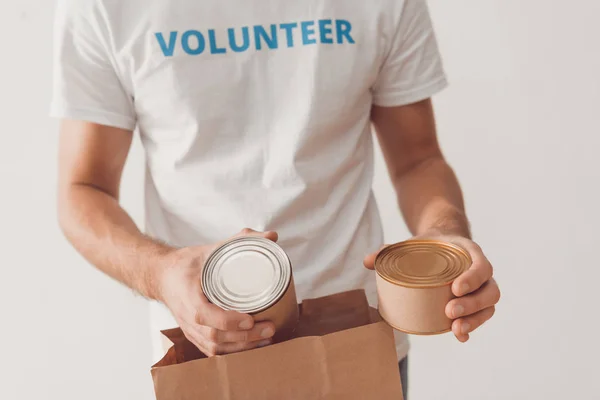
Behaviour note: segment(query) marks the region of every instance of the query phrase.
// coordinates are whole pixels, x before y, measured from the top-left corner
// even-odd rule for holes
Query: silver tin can
[[[208,257],[202,272],[202,286],[204,294],[210,302],[226,310],[231,310],[252,315],[256,322],[271,321],[275,324],[276,332],[274,339],[275,343],[292,337],[298,323],[299,313],[293,278],[291,262],[282,248],[272,241],[262,238],[249,236],[233,239],[223,244]]]

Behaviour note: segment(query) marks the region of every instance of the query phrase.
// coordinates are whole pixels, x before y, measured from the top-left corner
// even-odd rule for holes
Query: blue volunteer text
[[[259,51],[284,47],[307,46],[319,43],[324,44],[354,44],[355,40],[352,36],[352,25],[349,21],[341,19],[320,19],[322,20],[274,24],[266,26],[260,25],[229,28],[219,36],[215,29],[208,29],[205,33],[198,30],[188,30],[182,33],[175,31],[165,34],[159,32],[154,35],[165,57],[172,57],[178,50],[178,45],[185,54],[196,56],[204,53],[217,54],[222,54],[230,52],[238,53],[253,50]]]

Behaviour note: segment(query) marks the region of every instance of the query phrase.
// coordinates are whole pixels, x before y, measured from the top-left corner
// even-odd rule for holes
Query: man
[[[373,157],[372,122],[376,130],[403,215],[414,236],[438,238],[456,243],[469,251],[475,263],[452,287],[458,298],[449,303],[446,312],[454,320],[453,332],[462,343],[469,339],[469,334],[492,316],[499,294],[489,261],[471,240],[459,184],[439,149],[430,97],[445,87],[446,82],[425,0],[309,0],[300,2],[255,0],[236,1],[146,0],[61,0],[57,12],[53,115],[61,119],[59,203],[60,224],[69,240],[97,268],[156,302],[152,304],[153,333],[179,325],[191,342],[208,355],[221,354],[267,345],[275,330],[271,322],[254,323],[250,316],[224,311],[208,303],[200,288],[200,268],[216,244],[236,234],[260,235],[279,242],[293,261],[299,299],[364,287],[372,303],[376,301],[373,272],[359,266],[363,259],[366,267],[373,269],[374,253],[383,244],[380,219],[372,191]],[[118,203],[120,177],[136,127],[146,150],[146,233],[142,233]],[[404,360],[409,347],[405,335],[397,335],[398,360]],[[155,356],[161,356],[160,343],[156,341]]]

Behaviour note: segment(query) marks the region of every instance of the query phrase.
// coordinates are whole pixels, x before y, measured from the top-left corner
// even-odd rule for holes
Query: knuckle
[[[239,341],[242,342],[248,342],[250,339],[250,331],[240,331],[239,334]]]
[[[478,253],[482,253],[482,249],[480,245],[477,243],[471,240],[466,239],[465,241],[464,239],[464,246],[467,250],[472,251]]]
[[[212,327],[224,331],[229,330],[228,328],[229,322],[226,314],[222,313],[217,314],[219,315],[215,315],[213,322]]]
[[[490,318],[495,314],[496,310],[495,306],[491,306],[493,307],[490,307],[490,314],[489,318]]]
[[[474,309],[473,311],[475,312],[483,309],[483,303],[480,297],[475,297],[473,300],[472,304]]]
[[[218,351],[219,349],[216,343],[214,343],[210,342],[212,343],[207,343],[205,347],[206,355],[209,356],[214,356],[220,353]]]
[[[213,328],[208,328],[205,335],[207,340],[212,343],[218,343],[219,341],[219,332],[217,329]]]
[[[194,317],[194,322],[200,325],[205,325],[205,321],[203,316],[200,310],[197,309],[195,312]]]
[[[493,300],[493,304],[495,305],[496,304],[500,301],[501,297],[501,293],[499,289],[496,289]]]

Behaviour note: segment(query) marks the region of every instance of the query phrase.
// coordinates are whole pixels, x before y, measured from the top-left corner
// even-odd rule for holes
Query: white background
[[[600,399],[599,297],[596,293],[600,279],[600,160],[600,2],[596,0],[561,1],[555,0],[430,0],[431,8],[452,86],[436,99],[441,145],[462,181],[475,235],[493,263],[504,295],[492,322],[473,335],[469,344],[460,344],[449,335],[414,339],[411,355],[411,400],[545,399]],[[57,229],[55,214],[56,123],[46,117],[50,95],[51,37],[53,1],[18,0],[0,4],[0,238],[0,355],[0,399],[137,400],[153,398],[150,374],[150,347],[146,302],[94,271],[70,248]],[[375,186],[389,243],[407,238],[385,170],[379,156]],[[126,170],[122,201],[137,221],[141,221],[143,154],[137,142]]]

